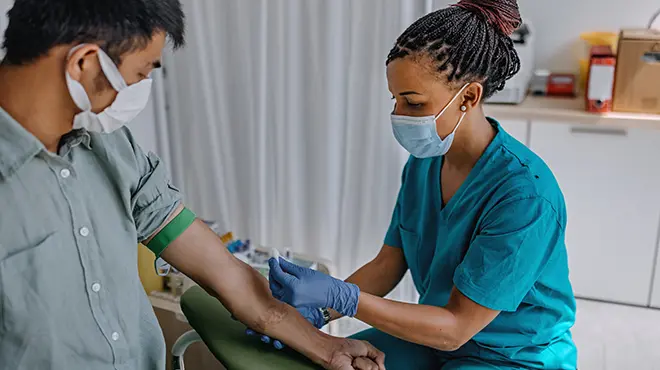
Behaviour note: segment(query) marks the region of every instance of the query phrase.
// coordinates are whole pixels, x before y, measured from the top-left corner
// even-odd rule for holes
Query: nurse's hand
[[[304,307],[308,308],[323,307],[331,308],[345,316],[354,317],[357,312],[360,291],[357,285],[344,282],[317,271],[295,265],[281,258],[277,259],[271,258],[269,262],[270,269],[269,276],[269,285],[274,297],[297,308]]]

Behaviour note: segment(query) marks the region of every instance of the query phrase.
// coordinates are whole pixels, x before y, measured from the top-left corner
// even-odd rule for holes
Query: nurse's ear
[[[466,112],[480,105],[483,94],[484,89],[482,84],[476,82],[472,82],[466,87],[463,92],[462,102],[461,106],[466,108]]]

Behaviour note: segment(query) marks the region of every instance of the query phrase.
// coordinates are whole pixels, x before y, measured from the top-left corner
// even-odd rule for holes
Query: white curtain
[[[168,105],[168,125],[159,124],[160,137],[165,137],[174,178],[186,195],[186,201],[200,216],[218,221],[228,230],[263,245],[287,248],[333,260],[338,277],[345,277],[377,254],[381,247],[398,191],[401,171],[407,156],[394,140],[389,121],[392,103],[385,76],[385,59],[396,38],[410,23],[423,14],[427,5],[425,0],[188,0],[184,6],[188,19],[188,46],[166,59],[165,88]],[[417,298],[410,282],[401,286],[394,298],[410,301]]]
[[[8,24],[8,20],[6,16],[7,11],[10,9],[13,4],[13,0],[0,0],[0,46],[4,40],[4,33],[6,28]],[[4,56],[4,49],[0,48],[0,61]]]

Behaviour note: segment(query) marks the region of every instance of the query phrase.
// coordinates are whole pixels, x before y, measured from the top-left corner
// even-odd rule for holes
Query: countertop
[[[563,123],[597,124],[609,127],[624,128],[641,128],[660,129],[660,115],[651,114],[621,113],[615,112],[603,114],[597,114],[586,112],[584,98],[539,97],[529,96],[519,105],[507,104],[485,104],[484,109],[487,114],[499,120],[511,119],[532,120],[544,120]]]

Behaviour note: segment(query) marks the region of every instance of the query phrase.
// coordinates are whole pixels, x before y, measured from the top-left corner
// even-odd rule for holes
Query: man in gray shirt
[[[4,42],[6,55],[0,69],[0,369],[164,370],[165,354],[163,335],[138,278],[136,241],[148,243],[175,223],[180,230],[165,245],[162,238],[152,250],[216,296],[239,320],[250,327],[282,341],[328,369],[383,369],[383,354],[364,342],[327,336],[312,327],[294,309],[273,299],[264,277],[232,256],[214,233],[182,206],[180,192],[173,186],[158,158],[141,150],[123,124],[136,116],[147,102],[150,90],[150,72],[158,66],[167,37],[176,49],[184,44],[184,17],[179,0],[17,0],[8,14],[9,23]],[[190,222],[180,222],[186,214]]]

